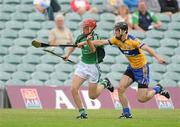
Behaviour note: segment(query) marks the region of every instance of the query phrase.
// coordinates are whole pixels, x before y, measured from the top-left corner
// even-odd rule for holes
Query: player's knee
[[[71,87],[71,93],[73,94],[77,94],[78,93],[78,89],[75,87]]]
[[[120,85],[118,88],[118,90],[119,94],[123,94],[125,92],[125,88],[124,87]]]

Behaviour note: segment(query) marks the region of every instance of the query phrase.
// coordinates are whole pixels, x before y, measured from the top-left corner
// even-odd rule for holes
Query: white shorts
[[[100,79],[101,74],[100,72],[100,68],[98,64],[86,64],[82,62],[80,62],[77,66],[76,70],[75,71],[75,75],[76,75],[84,79],[86,79],[91,83],[98,83]]]

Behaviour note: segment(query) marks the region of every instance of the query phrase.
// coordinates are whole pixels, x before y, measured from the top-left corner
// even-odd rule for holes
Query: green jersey
[[[87,64],[94,64],[98,63],[98,61],[97,52],[93,53],[91,51],[90,47],[88,45],[84,45],[81,50],[82,50],[82,52],[81,61]],[[79,44],[78,43],[87,41],[86,36],[85,36],[82,34],[78,36],[75,42],[75,44]],[[93,32],[92,35],[93,36],[91,40],[100,40],[100,37],[98,36],[99,35]]]

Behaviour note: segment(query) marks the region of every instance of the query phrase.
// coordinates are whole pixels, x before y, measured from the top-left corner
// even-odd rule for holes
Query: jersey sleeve
[[[116,45],[116,42],[115,37],[113,37],[108,40],[108,41],[110,45]]]
[[[139,23],[139,13],[138,12],[134,12],[132,16],[132,24],[138,25]]]
[[[153,12],[149,12],[153,22],[156,23],[158,22],[158,18],[157,17]]]
[[[135,48],[140,48],[144,45],[146,44],[144,43],[140,40],[136,38],[133,44]]]

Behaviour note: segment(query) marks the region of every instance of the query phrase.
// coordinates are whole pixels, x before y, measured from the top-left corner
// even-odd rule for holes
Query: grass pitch
[[[4,109],[0,109],[0,127],[180,127],[180,109],[173,110],[169,110],[145,109],[147,110],[141,109],[133,109],[133,119],[118,119],[119,114],[120,116],[120,111],[116,110],[89,110],[87,111],[89,119],[85,120],[79,120],[75,119],[76,115],[78,115],[78,114],[77,110],[36,110]]]

